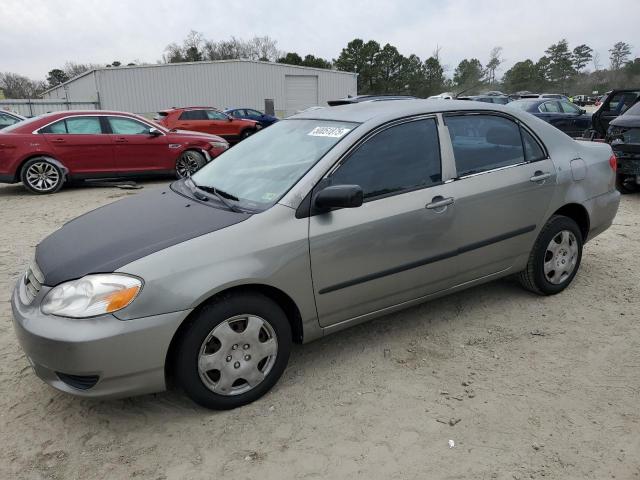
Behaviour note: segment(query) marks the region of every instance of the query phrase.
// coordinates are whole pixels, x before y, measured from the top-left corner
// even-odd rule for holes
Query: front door
[[[122,172],[166,171],[173,169],[175,165],[176,155],[170,152],[166,135],[153,135],[149,133],[150,126],[135,119],[124,117],[111,116],[107,119],[114,145],[116,167]]]
[[[440,152],[435,118],[421,118],[388,126],[369,138],[344,160],[317,188],[332,185],[360,185],[366,199],[360,208],[334,210],[330,212],[311,216],[309,228],[309,240],[314,292],[321,326],[328,326],[417,298],[445,288],[455,282],[456,260],[451,247],[450,233],[454,220],[451,210],[446,204],[433,209],[434,202],[447,197],[448,186],[442,183]]]
[[[87,177],[100,176],[115,171],[114,150],[112,140],[109,135],[103,132],[101,120],[99,116],[86,116],[69,117],[58,121],[41,129],[40,132],[51,146],[57,159],[63,163],[69,170],[71,175],[75,175]]]
[[[547,212],[553,192],[556,176],[554,164],[547,156],[543,148],[529,131],[512,120],[503,116],[487,114],[458,114],[444,116],[450,136],[455,158],[457,179],[448,184],[450,194],[455,200],[455,217],[452,232],[457,243],[456,247],[461,270],[458,278],[460,282],[470,281],[509,269],[518,257],[529,252]]]

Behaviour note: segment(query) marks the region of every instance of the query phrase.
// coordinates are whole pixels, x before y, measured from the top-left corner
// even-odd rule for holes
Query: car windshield
[[[0,132],[5,133],[9,133],[14,130],[30,123],[33,123],[41,119],[41,116],[36,116],[38,117],[34,117],[22,120],[3,129]]]
[[[239,207],[251,210],[264,210],[275,203],[320,159],[334,146],[359,124],[347,122],[297,119],[291,119],[279,122],[241,142],[218,157],[209,164],[193,175],[192,180],[198,186],[214,188],[235,201]]]
[[[526,101],[516,101],[512,102],[506,104],[510,108],[515,108],[526,111],[533,105],[537,103],[538,102]]]

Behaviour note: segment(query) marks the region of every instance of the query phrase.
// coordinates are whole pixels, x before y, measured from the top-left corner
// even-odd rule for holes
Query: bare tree
[[[602,65],[600,59],[600,54],[596,51],[594,51],[592,55],[592,62],[594,67],[594,71],[598,71],[601,69]]]
[[[486,66],[487,78],[488,82],[492,85],[496,83],[496,76],[495,78],[497,68],[501,65],[504,61],[502,57],[502,53],[503,47],[497,46],[492,49],[490,53],[490,57],[489,61]]]
[[[0,88],[3,92],[6,98],[37,98],[46,88],[46,83],[43,81],[35,81],[24,76],[14,73],[6,72],[4,73],[0,73]]]
[[[628,43],[622,42],[617,42],[613,47],[613,48],[609,50],[610,54],[611,70],[615,71],[620,69],[627,62],[629,57],[631,54],[631,47]]]

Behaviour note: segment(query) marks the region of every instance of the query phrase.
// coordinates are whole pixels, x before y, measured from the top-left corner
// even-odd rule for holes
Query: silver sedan
[[[578,143],[555,128],[525,112],[477,102],[402,100],[356,104],[302,113],[282,121],[238,144],[188,179],[108,205],[71,221],[38,244],[33,262],[17,286],[12,299],[15,331],[36,373],[54,388],[85,397],[115,397],[162,391],[171,380],[202,406],[220,409],[236,407],[260,398],[276,383],[286,367],[292,342],[305,343],[392,311],[502,277],[515,274],[526,289],[541,295],[557,294],[569,286],[579,269],[584,244],[611,226],[620,199],[615,187],[616,160],[608,144]]]

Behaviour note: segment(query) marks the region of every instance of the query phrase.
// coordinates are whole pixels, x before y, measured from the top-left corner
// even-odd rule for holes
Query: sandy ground
[[[30,260],[35,243],[69,219],[95,207],[137,192],[97,187],[66,189],[51,197],[31,196],[18,185],[0,188],[0,479],[80,478],[203,479],[207,478],[329,479],[518,479],[541,478],[574,479],[640,479],[640,196],[625,196],[613,228],[586,246],[582,267],[572,287],[558,296],[542,298],[526,292],[510,281],[499,281],[398,313],[294,349],[288,370],[273,391],[252,405],[230,412],[203,411],[177,392],[106,402],[82,400],[54,391],[34,376],[14,337],[8,300],[14,283]],[[144,183],[146,190],[158,184]]]

